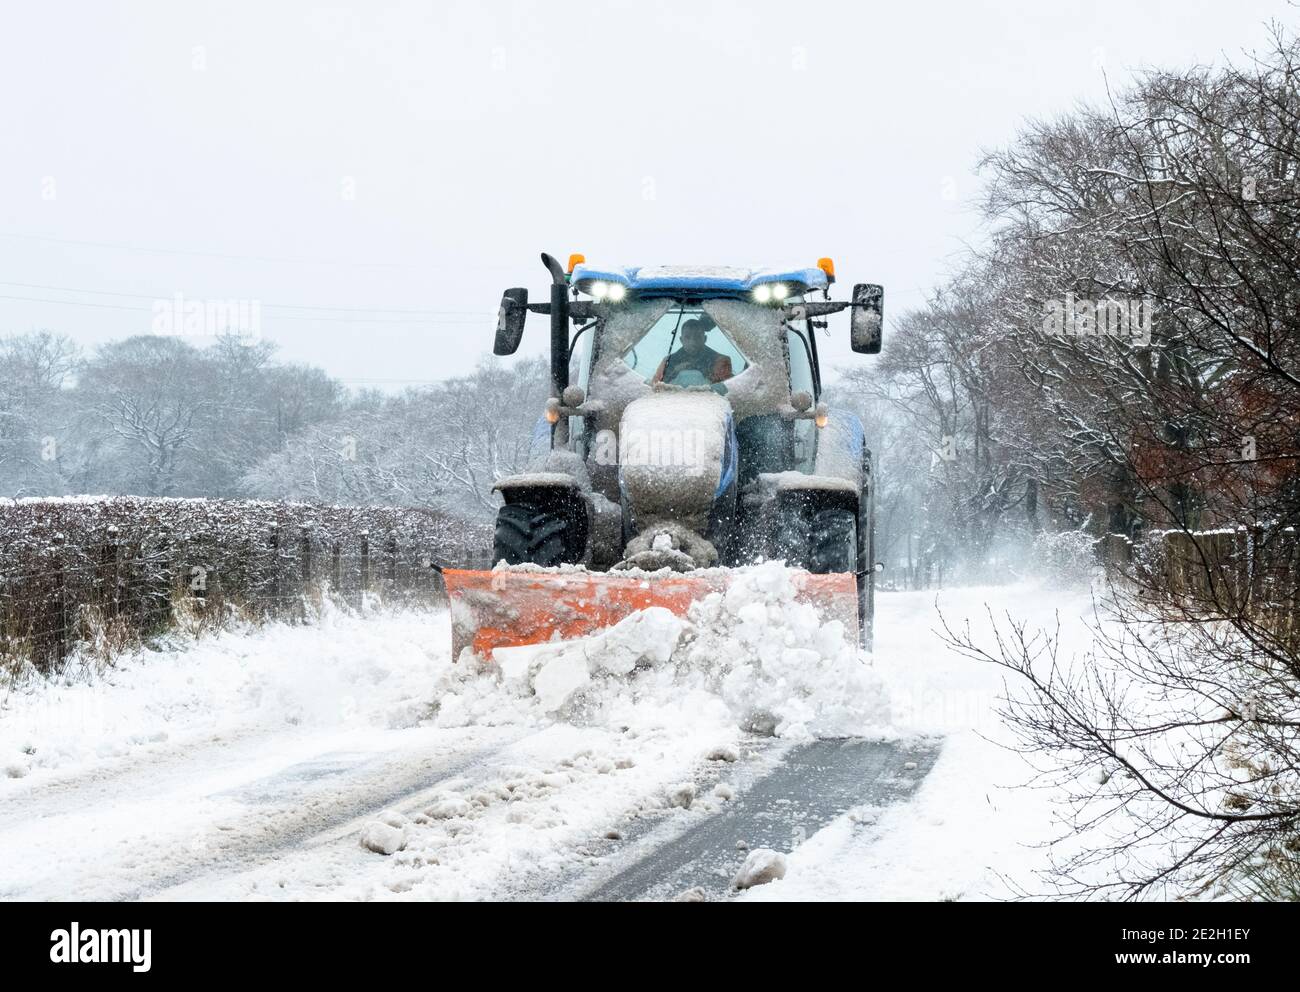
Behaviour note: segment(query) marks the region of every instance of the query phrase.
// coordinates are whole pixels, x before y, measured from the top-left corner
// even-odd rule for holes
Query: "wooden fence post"
[[[150,625],[166,626],[171,617],[174,575],[174,550],[170,525],[164,523],[159,526],[159,539],[155,574],[153,582],[147,582],[146,588],[152,588],[156,590],[149,608]],[[141,544],[141,558],[145,557],[144,551],[145,545]],[[147,570],[148,566],[147,561],[142,563]]]
[[[66,551],[64,535],[57,533],[51,536],[51,542],[55,550],[55,561],[54,576],[55,586],[54,593],[56,604],[56,622],[53,632],[53,652],[55,660],[61,665],[66,659],[68,651],[68,630],[66,584]]]
[[[1128,570],[1131,565],[1132,550],[1130,541],[1124,534],[1116,533],[1108,533],[1104,539],[1102,556],[1103,562],[1108,568],[1124,572]]]
[[[312,579],[312,557],[311,528],[310,524],[301,524],[300,529],[301,561],[301,577],[305,594],[309,589]]]
[[[1255,604],[1264,602],[1268,594],[1269,581],[1274,550],[1271,546],[1270,537],[1260,525],[1256,524],[1243,531],[1244,554],[1242,564],[1246,570],[1246,579],[1245,583],[1247,602]]]
[[[386,544],[386,560],[385,564],[386,574],[386,592],[391,596],[395,595],[397,590],[397,537],[395,531],[390,531]]]
[[[106,530],[104,545],[101,546],[99,583],[101,607],[106,620],[117,617],[120,611],[118,528],[110,523]]]
[[[359,588],[359,603],[364,604],[365,596],[369,589],[370,575],[370,564],[369,533],[368,529],[362,529],[360,536],[360,565]]]
[[[1184,546],[1185,534],[1171,531],[1165,534],[1165,586],[1174,595],[1183,595],[1188,592],[1187,573],[1187,550]]]
[[[271,560],[270,593],[268,606],[268,616],[278,616],[283,607],[281,591],[281,560],[278,524],[272,523],[269,528],[268,539],[268,547]]]

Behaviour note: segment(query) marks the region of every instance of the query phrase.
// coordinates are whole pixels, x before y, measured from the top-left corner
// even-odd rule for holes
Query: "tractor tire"
[[[874,573],[871,567],[874,519],[873,507],[868,498],[859,507],[858,512],[844,507],[831,507],[813,513],[807,506],[796,503],[786,504],[778,513],[773,541],[777,553],[789,565],[817,574],[845,573],[854,575],[856,589],[858,621],[858,644],[866,650],[871,650],[874,618]]]
[[[777,519],[777,532],[774,536],[776,554],[793,567],[803,568],[815,574],[854,573],[858,572],[857,527],[856,514],[849,508],[833,507],[814,512],[805,504],[793,501],[782,507]]]
[[[578,546],[578,529],[572,517],[555,508],[548,508],[525,502],[502,505],[498,512],[494,538],[494,561],[504,561],[509,564],[535,564],[546,568],[577,561],[582,549]]]
[[[813,515],[808,527],[808,554],[807,567],[810,572],[817,574],[842,573],[858,573],[857,515],[850,509],[837,507],[822,510]]]

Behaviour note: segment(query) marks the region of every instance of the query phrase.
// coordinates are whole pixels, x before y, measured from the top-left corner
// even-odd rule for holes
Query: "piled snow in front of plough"
[[[490,710],[503,705],[501,692],[539,718],[606,722],[631,708],[695,704],[724,709],[742,730],[788,737],[839,737],[886,733],[889,721],[886,694],[866,655],[853,643],[855,616],[836,617],[819,608],[819,583],[842,580],[843,576],[815,576],[774,563],[739,569],[717,569],[683,575],[672,573],[629,574],[592,576],[579,569],[500,569],[488,574],[512,594],[504,607],[488,583],[453,598],[453,627],[492,634],[478,646],[461,637],[454,674],[441,696],[439,721],[492,722]],[[529,624],[547,622],[555,633],[551,640],[538,640]],[[495,624],[482,622],[486,611],[499,610]],[[593,616],[609,621],[593,630]],[[566,638],[568,628],[587,633]]]

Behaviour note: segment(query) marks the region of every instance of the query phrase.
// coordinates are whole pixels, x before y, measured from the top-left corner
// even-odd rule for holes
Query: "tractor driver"
[[[707,381],[716,384],[731,378],[733,374],[732,362],[729,357],[707,346],[705,341],[708,331],[716,325],[711,321],[704,318],[693,318],[684,322],[680,330],[681,346],[661,363],[652,380],[656,382],[666,381],[671,383],[680,374],[691,369],[704,376]]]

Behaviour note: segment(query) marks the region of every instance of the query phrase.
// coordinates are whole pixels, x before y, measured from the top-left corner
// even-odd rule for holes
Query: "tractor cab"
[[[748,367],[750,361],[735,341],[698,305],[681,302],[655,321],[636,342],[628,346],[620,358],[647,382],[686,387],[706,386],[722,396],[728,391],[726,383]]]
[[[624,417],[630,403],[641,397],[671,396],[677,391],[708,391],[723,399],[734,430],[738,488],[750,486],[760,474],[787,471],[814,472],[822,379],[814,330],[825,323],[816,317],[847,305],[811,299],[828,296],[835,269],[828,258],[814,268],[752,270],[727,267],[684,267],[599,268],[577,262],[568,274],[571,292],[580,311],[589,314],[572,338],[568,375],[581,391],[587,411],[558,425],[557,442],[582,455],[595,490],[616,504],[623,496],[617,458],[609,457],[615,440],[621,437],[624,454],[637,436],[628,437]],[[659,442],[672,442],[674,428],[690,429],[663,402]],[[864,351],[878,347],[878,309],[860,308],[860,323],[876,319],[874,339],[865,340]]]

